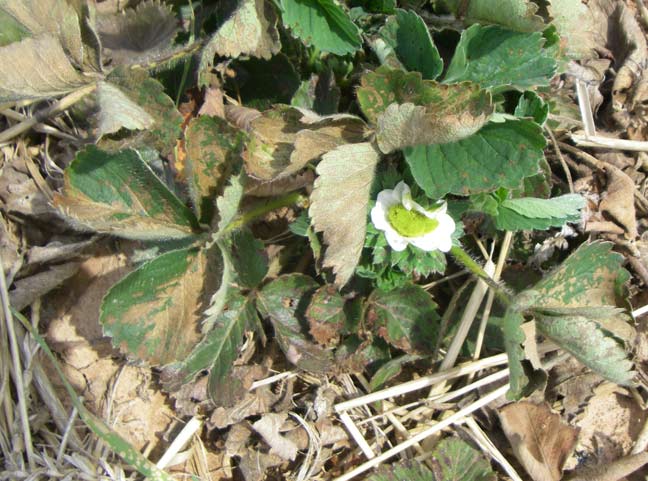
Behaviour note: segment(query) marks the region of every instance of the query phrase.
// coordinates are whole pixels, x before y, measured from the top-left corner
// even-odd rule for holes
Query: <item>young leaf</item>
[[[65,215],[98,232],[109,233],[126,238],[146,240],[163,239],[175,239],[194,235],[197,228],[197,222],[193,214],[178,198],[174,196],[141,159],[136,151],[128,150],[112,153],[103,152],[92,145],[79,153],[65,172],[65,181],[63,194],[55,194],[55,204]]]
[[[408,70],[420,72],[424,79],[434,80],[440,75],[443,69],[443,62],[437,49],[433,42],[426,24],[414,11],[397,9],[395,16],[388,19],[385,25],[380,31],[380,36],[389,48],[390,54],[395,56],[397,61]]]
[[[541,32],[521,33],[494,26],[485,27],[478,25],[474,25],[463,31],[443,83],[454,83],[464,81],[472,81],[484,87],[500,91],[513,88],[521,90],[538,86],[546,86],[556,72],[557,64],[552,54],[543,48],[545,41]]]
[[[369,196],[376,166],[380,158],[379,154],[370,142],[341,146],[324,155],[317,168],[318,177],[311,195],[311,202],[309,213],[316,231],[323,232],[325,242],[328,246],[324,257],[324,266],[332,268],[336,276],[335,283],[339,286],[346,284],[351,277],[358,262],[364,244]]]
[[[377,124],[377,142],[382,151],[387,153],[408,146],[452,142],[472,135],[484,125],[493,111],[493,107],[490,94],[475,84],[466,83],[459,85],[444,85],[433,81],[423,80],[418,72],[407,73],[400,70],[392,70],[386,67],[381,67],[375,71],[363,76],[357,94],[360,107],[370,122]]]
[[[510,399],[518,399],[524,395],[525,389],[530,382],[524,371],[522,360],[525,359],[525,354],[521,345],[525,340],[525,335],[521,327],[524,320],[523,316],[519,312],[508,309],[501,325],[505,348],[507,353],[510,372],[509,378],[510,388],[506,396]]]
[[[97,31],[103,47],[107,49],[114,65],[143,64],[154,62],[173,51],[173,40],[178,30],[178,22],[170,7],[156,0],[147,0],[140,3],[134,8],[127,8],[123,12],[97,15]]]
[[[75,70],[57,39],[51,35],[45,34],[35,38],[27,38],[21,41],[0,48],[0,65],[12,67],[0,69],[0,103],[29,99],[40,99],[58,96],[68,93],[88,83],[90,79],[85,78]]]
[[[232,170],[241,162],[240,157],[243,145],[244,136],[243,132],[229,125],[225,120],[216,117],[202,116],[191,120],[185,131],[185,143],[187,155],[187,177],[189,181],[191,198],[201,222],[208,223],[212,220],[214,204],[213,200],[223,189],[225,180],[229,177]]]
[[[181,361],[193,350],[200,340],[200,321],[210,296],[220,282],[222,265],[218,248],[214,247],[209,250],[190,248],[168,252],[144,264],[113,286],[103,300],[100,318],[105,334],[112,338],[113,344],[129,355],[154,366]]]
[[[97,136],[101,137],[104,135],[117,132],[123,128],[130,130],[141,130],[151,128],[155,121],[152,116],[141,107],[128,98],[118,87],[106,82],[99,82],[97,89],[97,100],[99,107]]]
[[[539,172],[539,164],[543,158],[543,150],[546,144],[541,128],[533,122],[525,120],[486,124],[478,133],[459,141],[445,144],[413,147],[405,149],[405,158],[418,185],[432,198],[439,198],[448,193],[467,195],[496,190],[498,187],[518,188],[522,179]]]
[[[238,292],[233,292],[227,303],[227,308],[214,319],[212,328],[186,358],[178,362],[165,366],[162,371],[161,380],[167,390],[174,391],[190,381],[200,372],[205,369],[211,368],[210,377],[217,386],[230,370],[238,355],[238,350],[243,340],[243,334],[246,328],[253,325],[256,314],[253,297],[246,298]]]
[[[417,285],[410,284],[403,287],[394,289],[390,291],[375,290],[368,299],[365,316],[366,322],[377,330],[378,335],[394,346],[408,352],[415,350],[426,352],[431,351],[436,341],[439,317],[436,311],[436,305],[429,294]]]
[[[468,24],[476,23],[501,25],[516,31],[527,32],[539,31],[545,28],[544,21],[537,13],[539,7],[531,0],[472,0],[468,3],[461,0],[443,0],[453,14],[463,19]]]
[[[165,156],[173,152],[177,140],[181,134],[182,116],[175,107],[174,101],[165,94],[163,85],[158,81],[150,77],[146,70],[140,69],[131,69],[124,67],[118,67],[106,78],[152,117],[154,121],[152,127],[124,139],[110,140],[106,137],[100,142],[100,146],[114,150],[126,148],[135,148],[141,146],[153,147]]]
[[[277,341],[289,361],[304,370],[319,373],[327,373],[331,367],[332,357],[330,352],[323,349],[306,338],[307,322],[304,316],[312,295],[318,285],[312,278],[299,274],[289,274],[279,277],[268,284],[258,293],[258,307],[263,316],[269,318],[273,325]]]
[[[519,99],[513,115],[522,118],[532,118],[537,124],[542,125],[546,122],[549,112],[549,104],[544,101],[540,96],[533,91],[525,91]]]
[[[543,230],[552,227],[559,227],[568,222],[577,222],[580,218],[580,210],[586,205],[583,197],[577,194],[568,194],[550,199],[529,198],[508,199],[499,204],[498,211],[495,221],[496,227],[501,230]]]
[[[305,315],[308,321],[310,327],[309,331],[316,342],[324,346],[336,345],[339,340],[341,332],[345,325],[346,317],[344,310],[345,300],[339,293],[335,287],[331,285],[326,285],[321,287],[314,293]]]
[[[332,0],[280,0],[283,24],[291,29],[292,33],[307,45],[313,46],[319,50],[339,55],[353,53],[361,47],[362,41],[359,30],[340,6]]]
[[[66,0],[0,0],[0,9],[15,20],[34,37],[50,36],[55,38],[54,42],[60,44],[65,52],[77,66],[81,66],[83,62],[83,46],[79,19],[75,10]],[[15,64],[2,63],[2,65],[12,65],[16,68]],[[38,65],[38,73],[42,72]],[[26,75],[25,79],[32,77]],[[44,54],[45,59],[49,58]]]
[[[242,0],[235,11],[226,17],[225,21],[212,36],[202,51],[200,58],[199,72],[204,72],[214,59],[214,55],[236,58],[242,55],[249,55],[265,59],[269,59],[280,51],[281,45],[278,32],[276,27],[277,17],[271,3],[266,0]]]

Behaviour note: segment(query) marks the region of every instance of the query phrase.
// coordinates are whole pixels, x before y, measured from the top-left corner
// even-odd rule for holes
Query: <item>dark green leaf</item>
[[[500,187],[513,188],[519,187],[522,179],[538,173],[546,143],[540,127],[533,122],[524,120],[489,123],[477,133],[465,139],[446,144],[422,146],[405,149],[405,156],[417,184],[432,198],[440,198],[448,193],[467,195],[495,190]]]
[[[577,222],[580,218],[580,210],[586,205],[583,197],[577,194],[569,194],[549,199],[525,198],[504,200],[498,207],[498,211],[495,221],[497,228],[501,230],[529,230],[533,229],[542,230],[552,227],[559,227],[568,222]]]
[[[64,214],[78,222],[98,232],[109,233],[127,238],[146,240],[180,238],[194,235],[197,228],[197,222],[191,211],[174,196],[141,159],[136,151],[126,150],[115,153],[108,153],[91,146],[78,153],[75,159],[65,171],[65,183],[63,194],[55,194],[55,204]]]
[[[370,384],[371,391],[376,391],[385,386],[387,382],[400,374],[404,364],[410,363],[421,359],[421,356],[408,354],[406,354],[386,362],[375,372],[371,379]]]
[[[285,26],[289,27],[294,35],[299,38],[307,45],[311,45],[322,51],[342,55],[353,53],[361,47],[362,40],[358,29],[340,6],[332,0],[280,0],[282,11],[282,19]]]
[[[113,344],[130,356],[154,366],[183,361],[200,341],[200,326],[203,312],[207,306],[211,295],[220,283],[222,264],[218,248],[214,247],[209,251],[192,248],[168,252],[145,264],[129,274],[111,288],[102,303],[100,319],[105,335],[111,337]]]
[[[394,346],[406,351],[416,350],[426,352],[431,351],[435,345],[438,328],[439,317],[436,311],[436,305],[429,294],[419,286],[410,284],[387,292],[380,290],[376,290],[369,296],[365,318],[367,324],[374,327],[378,334]]]
[[[551,53],[542,48],[545,42],[541,32],[527,33],[516,32],[496,26],[483,27],[479,25],[474,25],[464,31],[444,78],[444,83],[454,83],[464,81],[472,81],[486,88],[501,90],[512,88],[522,90],[533,87],[548,85],[557,68],[556,60]]]
[[[267,260],[263,254],[264,243],[254,237],[248,228],[244,227],[233,231],[219,240],[219,244],[223,250],[223,254],[233,271],[233,275],[231,281],[240,287],[249,289],[257,287],[264,278],[268,270]]]
[[[306,317],[310,327],[309,329],[310,333],[317,343],[325,346],[329,346],[337,344],[341,333],[346,323],[346,317],[344,309],[345,300],[340,294],[335,286],[331,285],[326,285],[321,287],[314,293],[310,303],[306,312]]]
[[[525,394],[525,389],[530,382],[524,371],[522,362],[525,358],[524,350],[521,345],[525,340],[525,335],[521,327],[524,320],[523,316],[518,312],[512,310],[508,310],[501,325],[505,348],[507,353],[510,373],[509,376],[510,389],[506,396],[510,399],[519,399]]]

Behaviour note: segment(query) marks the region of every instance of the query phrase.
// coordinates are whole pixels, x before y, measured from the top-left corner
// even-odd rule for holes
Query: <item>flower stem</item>
[[[218,235],[221,235],[241,227],[255,220],[276,209],[293,205],[305,201],[308,197],[296,191],[274,199],[267,201],[255,206],[237,218],[225,227]]]
[[[483,280],[488,286],[492,288],[498,298],[505,306],[509,306],[512,302],[512,296],[503,286],[494,281],[474,259],[462,248],[458,246],[453,246],[450,251],[455,260],[471,271],[474,275]]]

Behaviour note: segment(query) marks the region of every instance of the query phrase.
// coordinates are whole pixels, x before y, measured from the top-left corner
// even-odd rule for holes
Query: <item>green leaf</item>
[[[543,18],[536,14],[539,8],[532,0],[472,0],[468,2],[461,0],[443,0],[453,14],[461,18],[468,24],[476,23],[500,25],[516,31],[527,32],[539,31],[545,28]]]
[[[476,84],[444,85],[433,81],[423,80],[419,72],[407,72],[381,67],[374,72],[364,75],[361,80],[361,85],[357,92],[358,101],[363,112],[370,122],[377,125],[377,142],[382,151],[386,153],[408,146],[452,142],[472,135],[484,125],[493,111],[491,95]]]
[[[150,128],[155,122],[152,116],[141,107],[128,98],[118,87],[106,82],[99,82],[97,89],[97,100],[99,107],[97,137],[117,132],[123,128],[130,130],[142,130]]]
[[[140,3],[134,8],[127,8],[120,12],[97,14],[97,32],[104,48],[112,59],[113,65],[147,64],[155,62],[174,51],[173,41],[178,31],[178,20],[169,6],[156,0],[147,0]]]
[[[192,119],[185,131],[185,146],[187,154],[187,178],[189,182],[191,197],[201,223],[210,223],[214,214],[214,199],[223,190],[225,181],[241,161],[241,155],[243,147],[244,134],[221,118],[205,116]]]
[[[410,363],[422,359],[422,357],[418,355],[405,354],[386,362],[375,372],[370,381],[370,387],[372,392],[380,389],[388,383],[392,379],[399,375],[402,371],[404,364]]]
[[[163,85],[158,81],[150,77],[144,69],[131,69],[124,67],[117,67],[106,79],[120,89],[124,94],[152,117],[155,122],[152,127],[129,137],[111,140],[105,136],[99,144],[103,149],[118,150],[125,148],[136,148],[142,146],[152,147],[159,151],[162,156],[170,155],[175,147],[177,139],[181,137],[181,126],[184,119],[175,107],[174,101],[165,94]]]
[[[144,264],[113,286],[102,301],[100,318],[105,335],[111,337],[114,345],[130,356],[154,366],[183,361],[200,341],[200,322],[211,295],[220,282],[222,265],[218,248],[207,250],[188,248],[166,253]]]
[[[417,285],[410,284],[390,291],[375,290],[368,299],[365,319],[368,325],[372,325],[379,335],[391,344],[398,348],[408,352],[415,350],[427,352],[432,350],[436,341],[439,317],[436,311],[437,306],[427,292]]]
[[[142,160],[136,151],[128,150],[112,153],[103,152],[92,145],[77,154],[75,159],[65,171],[63,194],[55,194],[55,205],[67,216],[97,232],[108,233],[132,239],[149,240],[175,239],[194,235],[198,226],[193,213],[176,197],[165,186]]]
[[[531,198],[506,199],[498,207],[498,211],[495,221],[496,227],[501,230],[543,230],[553,227],[559,227],[568,222],[577,222],[580,218],[580,211],[585,205],[585,199],[580,194],[569,194],[549,199]]]
[[[346,315],[344,310],[345,300],[333,285],[326,285],[321,287],[314,293],[305,315],[308,321],[310,333],[317,343],[324,346],[330,346],[338,343],[342,329],[346,326]]]
[[[374,146],[369,143],[342,145],[324,155],[317,168],[318,175],[311,197],[309,212],[315,230],[323,233],[327,247],[324,257],[324,266],[332,268],[336,276],[335,283],[339,286],[346,284],[351,277],[360,258],[365,238],[368,202],[375,169],[380,157]]]
[[[464,81],[472,81],[484,87],[500,91],[512,88],[522,90],[539,86],[547,86],[557,70],[557,64],[551,53],[542,48],[545,42],[542,32],[526,33],[516,32],[496,26],[487,26],[473,25],[462,32],[461,38],[445,76],[444,83],[454,83]]]
[[[510,388],[507,394],[508,399],[520,399],[525,393],[529,380],[524,371],[522,362],[525,358],[525,354],[521,345],[525,340],[525,335],[521,327],[524,320],[523,316],[518,312],[508,309],[502,322],[501,327],[504,343],[508,358],[508,363],[510,372],[509,377]]]
[[[362,45],[362,40],[359,30],[354,24],[341,7],[332,0],[280,0],[283,24],[291,29],[292,33],[307,45],[313,46],[319,50],[339,55],[343,55],[356,52]]]
[[[223,193],[216,201],[217,211],[218,217],[217,232],[221,232],[232,223],[238,213],[239,206],[244,194],[245,180],[245,173],[241,173],[231,177],[229,183],[224,189]]]
[[[539,173],[539,164],[543,158],[543,150],[546,144],[541,128],[533,122],[524,120],[489,123],[477,133],[465,139],[446,144],[422,146],[405,149],[405,158],[417,183],[430,198],[440,198],[448,193],[468,195],[495,190],[500,187],[513,188],[519,187],[522,179]]]
[[[396,5],[396,0],[352,0],[348,3],[350,7],[360,7],[367,12],[374,13],[380,13],[388,15],[395,13]]]
[[[405,69],[420,72],[424,79],[434,80],[440,75],[443,69],[443,62],[437,49],[433,42],[426,24],[414,11],[397,9],[395,16],[388,19],[385,25],[380,31],[380,35],[384,42],[388,45],[391,52]]]
[[[279,52],[281,45],[277,28],[277,17],[271,3],[265,0],[242,0],[234,12],[224,15],[225,20],[211,37],[200,54],[199,72],[203,74],[212,63],[216,54],[223,57],[237,58],[242,55],[249,55],[262,58],[267,60]]]
[[[44,34],[36,38],[27,38],[21,41],[0,48],[0,65],[11,66],[11,68],[0,68],[0,103],[11,102],[28,99],[33,100],[59,96],[70,92],[88,83],[90,79],[85,78],[75,70],[57,39],[49,34]]]
[[[304,370],[317,373],[327,373],[331,367],[332,359],[331,353],[311,342],[306,335],[308,327],[305,317],[305,312],[310,302],[313,293],[319,285],[311,278],[300,274],[289,274],[277,278],[265,286],[258,294],[258,307],[261,314],[270,319],[274,327],[277,342],[289,361]]]
[[[542,125],[546,122],[549,112],[549,104],[547,103],[533,91],[525,91],[519,99],[513,115],[524,119],[525,117],[533,119],[537,124]]]
[[[370,481],[436,481],[434,474],[423,462],[412,460],[405,460],[388,466],[384,464],[373,474],[367,479]]]
[[[256,311],[253,297],[245,297],[238,292],[230,294],[226,309],[215,318],[212,328],[186,358],[181,361],[165,366],[162,371],[161,380],[165,388],[170,391],[176,391],[183,385],[192,381],[197,374],[206,369],[211,368],[209,383],[214,382],[216,386],[226,377],[238,355],[238,350],[243,340],[244,331],[255,322]]]
[[[233,231],[218,241],[223,251],[223,255],[226,259],[226,263],[230,264],[234,274],[231,281],[239,287],[249,289],[257,287],[264,278],[268,270],[267,260],[263,254],[264,247],[264,243],[254,237],[248,228],[244,227]]]

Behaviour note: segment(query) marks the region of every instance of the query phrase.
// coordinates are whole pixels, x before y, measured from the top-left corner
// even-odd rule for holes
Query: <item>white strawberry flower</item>
[[[409,244],[426,251],[440,250],[447,253],[452,247],[452,234],[456,227],[453,218],[447,214],[447,202],[440,202],[437,207],[431,210],[426,210],[412,199],[410,189],[406,183],[401,181],[392,189],[383,190],[378,194],[375,207],[371,210],[371,220],[376,229],[384,231],[387,242],[395,251],[403,251]]]

